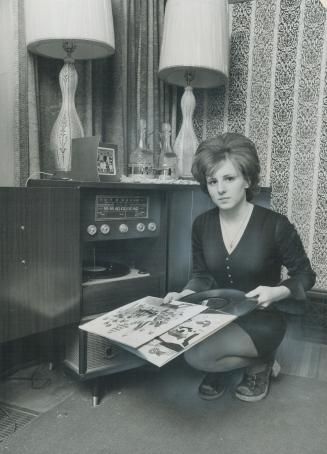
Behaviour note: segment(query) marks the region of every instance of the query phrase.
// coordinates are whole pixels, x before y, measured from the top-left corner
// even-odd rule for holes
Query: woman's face
[[[241,172],[229,158],[221,162],[216,172],[211,176],[207,176],[207,186],[209,194],[214,204],[215,204],[222,210],[232,210],[236,208],[246,201],[246,189],[250,186],[244,178]]]

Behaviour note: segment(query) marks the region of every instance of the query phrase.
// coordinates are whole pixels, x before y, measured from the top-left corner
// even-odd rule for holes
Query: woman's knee
[[[205,351],[197,346],[195,346],[189,350],[184,353],[184,358],[185,360],[191,367],[202,370],[205,370],[205,367],[208,362],[209,358],[207,358],[207,355]]]
[[[243,367],[244,362],[244,358],[252,358],[257,356],[257,351],[250,337],[238,325],[232,324],[222,330],[214,334],[184,353],[184,358],[189,365],[197,369],[209,371],[214,371],[219,369],[224,370],[240,367]]]
[[[241,368],[246,367],[252,363],[253,359],[252,357],[248,357],[228,356],[225,357],[212,359],[212,358],[202,358],[196,355],[190,350],[184,353],[185,361],[193,368],[207,372],[225,372]]]

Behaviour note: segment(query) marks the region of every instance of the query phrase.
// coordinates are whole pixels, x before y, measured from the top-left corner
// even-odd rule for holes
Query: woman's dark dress
[[[200,215],[193,223],[192,236],[193,270],[191,279],[185,287],[196,292],[216,288],[230,288],[248,292],[255,289],[259,285],[272,287],[282,285],[290,289],[291,295],[289,299],[277,302],[270,306],[268,311],[258,311],[238,319],[237,323],[250,334],[258,350],[263,354],[277,346],[260,345],[260,330],[266,329],[262,321],[266,316],[273,320],[272,312],[277,308],[283,311],[288,312],[300,312],[306,297],[305,292],[315,284],[315,276],[297,231],[285,216],[268,209],[255,205],[245,231],[235,249],[229,254],[226,249],[223,239],[219,219],[219,209],[215,208]],[[287,267],[288,277],[281,281],[281,274],[282,266]],[[276,322],[284,332],[286,327]],[[256,323],[256,318],[260,319],[262,323]],[[276,320],[282,318],[277,316]]]

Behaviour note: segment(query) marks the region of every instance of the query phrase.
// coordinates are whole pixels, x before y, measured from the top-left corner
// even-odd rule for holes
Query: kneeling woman
[[[181,293],[168,293],[164,300],[180,299],[189,294],[214,288],[229,288],[244,291],[248,297],[257,297],[259,307],[251,313],[242,317],[186,352],[185,359],[193,367],[207,372],[199,388],[200,396],[205,399],[217,398],[224,393],[231,371],[240,368],[246,368],[242,382],[236,387],[235,396],[242,400],[257,401],[266,396],[273,371],[274,355],[285,334],[286,323],[283,311],[287,312],[289,304],[296,303],[300,306],[305,299],[305,292],[315,284],[315,274],[306,255],[300,238],[294,227],[285,216],[251,203],[252,197],[258,187],[260,166],[255,146],[252,141],[240,134],[226,133],[218,137],[203,142],[198,148],[193,162],[192,173],[204,191],[208,193],[216,207],[199,216],[194,222],[192,232],[193,275]],[[288,278],[281,280],[282,265],[288,269]]]

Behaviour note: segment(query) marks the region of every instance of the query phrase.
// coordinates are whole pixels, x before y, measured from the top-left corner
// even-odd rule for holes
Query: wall
[[[326,76],[327,42],[327,13],[318,0],[256,0],[246,3],[230,5],[231,45],[231,61],[229,86],[205,91],[196,90],[197,105],[195,116],[196,132],[200,140],[228,130],[246,134],[256,143],[262,166],[262,185],[272,185],[272,204],[274,209],[288,215],[299,231],[318,277],[316,288],[327,288],[327,80]]]

